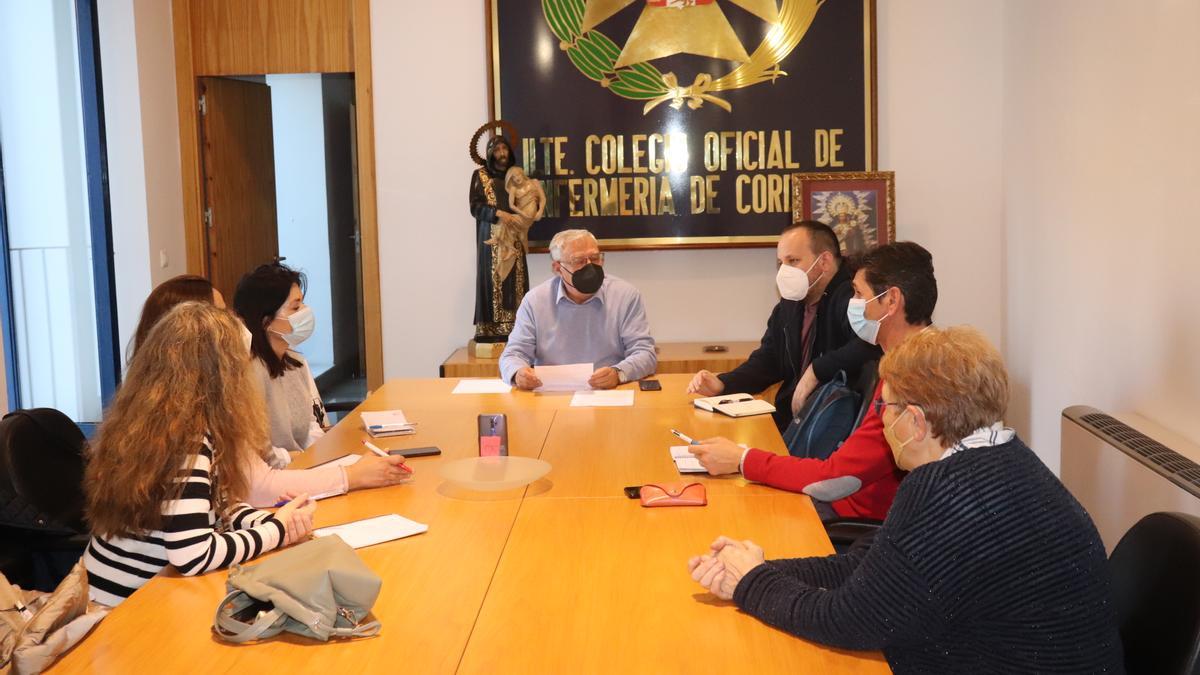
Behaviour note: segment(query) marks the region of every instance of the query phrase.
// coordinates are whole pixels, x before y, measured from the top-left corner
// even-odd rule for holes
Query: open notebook
[[[692,473],[706,473],[706,471],[697,458],[689,452],[688,446],[672,446],[670,449],[671,456],[678,470],[681,474]]]
[[[755,398],[749,394],[741,393],[694,399],[693,404],[696,408],[712,412],[718,412],[733,417],[741,417],[775,413],[776,407],[764,400]]]

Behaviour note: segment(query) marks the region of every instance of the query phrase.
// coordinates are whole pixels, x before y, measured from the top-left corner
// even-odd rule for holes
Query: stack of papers
[[[463,379],[459,381],[452,392],[452,394],[490,394],[497,393],[502,394],[511,392],[512,387],[496,377],[489,379]]]
[[[594,371],[593,364],[587,363],[551,366],[536,366],[534,370],[535,374],[542,382],[542,386],[533,391],[539,392],[573,392],[592,389],[588,382]]]
[[[687,446],[672,446],[670,449],[671,456],[678,470],[681,474],[692,473],[706,473],[706,471],[698,459],[690,453]]]
[[[575,393],[570,404],[571,407],[628,407],[634,404],[635,390],[591,390],[587,391],[580,391]]]
[[[376,438],[415,434],[414,424],[407,421],[404,414],[400,409],[392,411],[379,411],[365,412],[361,414],[362,423],[368,434]]]
[[[760,399],[756,399],[749,394],[741,393],[694,399],[693,405],[697,408],[711,412],[718,412],[733,417],[739,417],[773,413],[777,409],[772,404]]]
[[[389,514],[376,517],[313,530],[314,536],[321,537],[337,535],[353,548],[361,548],[426,532],[429,525],[419,523],[394,514]]]

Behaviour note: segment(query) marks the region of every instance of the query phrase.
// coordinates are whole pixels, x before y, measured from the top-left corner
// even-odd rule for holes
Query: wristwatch
[[[612,369],[617,372],[619,380],[619,384],[626,384],[629,380],[628,376],[620,369],[615,367]]]

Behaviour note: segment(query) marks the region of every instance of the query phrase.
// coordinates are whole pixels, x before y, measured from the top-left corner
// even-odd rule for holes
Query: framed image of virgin
[[[895,241],[895,199],[894,172],[799,173],[792,176],[793,198],[793,222],[804,220],[816,220],[830,225],[837,235],[845,255],[858,255],[878,246]]]
[[[869,171],[875,169],[875,0],[486,0],[489,67],[490,137],[475,137],[470,150],[478,163],[483,146],[502,133],[514,138],[512,164],[541,184],[546,206],[527,233],[530,250],[541,250],[558,230],[583,227],[595,233],[605,248],[646,248],[772,246],[792,210],[791,175],[797,172]]]

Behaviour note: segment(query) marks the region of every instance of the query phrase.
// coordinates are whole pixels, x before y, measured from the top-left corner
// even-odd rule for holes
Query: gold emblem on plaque
[[[786,74],[779,65],[802,40],[824,0],[781,0],[737,0],[548,0],[541,2],[549,27],[560,40],[560,47],[580,72],[621,97],[644,101],[643,114],[665,102],[675,109],[698,109],[708,102],[731,112],[732,105],[718,93],[771,81]],[[699,72],[689,85],[671,72],[664,73],[649,62],[678,54],[689,54],[728,61],[736,65],[731,72],[722,74]],[[768,24],[767,36],[749,53],[721,8],[721,3],[737,5]],[[633,3],[645,3],[626,44],[620,47],[598,29],[610,18]]]

